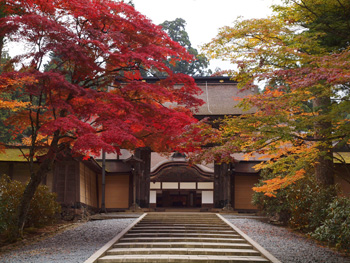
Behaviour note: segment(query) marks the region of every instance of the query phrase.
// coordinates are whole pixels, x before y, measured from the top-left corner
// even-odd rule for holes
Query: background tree
[[[0,3],[0,19],[6,16],[5,11],[5,5],[4,3]],[[0,40],[0,56],[1,60],[3,57],[3,53],[2,55],[4,43],[4,37],[1,37]]]
[[[126,3],[134,7],[135,7],[135,3],[134,5],[133,0],[126,1],[122,0],[122,2]]]
[[[19,135],[13,136],[13,134],[9,133],[8,130],[10,124],[6,122],[12,112],[15,112],[24,107],[28,105],[27,100],[23,100],[19,94],[19,91],[15,91],[11,94],[3,91],[10,85],[16,89],[17,89],[21,86],[34,80],[27,78],[21,78],[14,81],[14,80],[7,78],[3,75],[4,76],[0,76],[0,137],[1,139],[0,144],[0,148],[5,145],[12,144],[20,143],[23,136]],[[0,53],[2,54],[0,66],[0,72],[5,74],[5,72],[11,71],[14,69],[12,64],[10,62],[10,57],[7,51],[5,49]]]
[[[279,17],[288,23],[297,24],[307,29],[307,34],[317,36],[320,45],[327,48],[330,52],[337,50],[342,50],[348,47],[350,42],[350,37],[348,33],[350,29],[350,5],[349,1],[341,0],[333,0],[327,1],[320,0],[316,1],[306,0],[301,1],[299,0],[284,0],[285,4],[286,5],[274,6],[274,9],[277,13]]]
[[[350,9],[348,1],[296,1],[285,1],[285,5],[275,7],[276,15],[266,19],[236,20],[233,26],[221,28],[218,36],[204,47],[209,57],[230,59],[233,64],[238,65],[237,69],[230,72],[243,89],[263,87],[261,92],[242,101],[241,106],[245,108],[256,107],[256,113],[252,115],[227,118],[221,130],[223,145],[212,150],[232,153],[243,152],[248,155],[261,154],[270,157],[270,161],[263,164],[259,168],[268,168],[276,176],[257,189],[273,196],[276,190],[288,186],[303,177],[306,171],[307,164],[312,163],[317,182],[323,186],[333,185],[334,179],[332,144],[337,143],[344,144],[349,142],[349,124],[345,112],[349,112],[348,76],[350,67],[348,57],[350,53],[348,47],[349,43],[347,39],[331,41],[334,37],[344,35],[342,23],[348,24],[348,16],[339,16],[336,21],[331,21],[335,11],[342,7],[345,15]],[[202,154],[202,158],[209,158],[211,152]]]
[[[12,111],[7,121],[10,125],[8,132],[14,135],[23,133],[29,127],[30,135],[27,141],[30,147],[29,154],[25,155],[30,165],[30,180],[22,197],[17,219],[17,235],[21,234],[30,203],[36,189],[49,170],[59,154],[67,149],[83,154],[89,153],[98,154],[102,148],[107,152],[119,152],[120,148],[134,149],[138,147],[150,146],[153,150],[165,151],[177,144],[177,139],[187,126],[196,122],[189,109],[201,105],[202,101],[194,97],[199,91],[191,77],[183,74],[174,74],[164,62],[169,56],[176,60],[190,60],[191,57],[183,47],[169,38],[159,26],[153,24],[131,6],[123,3],[106,0],[62,0],[44,1],[40,0],[14,1],[1,1],[8,15],[0,19],[2,38],[25,45],[28,49],[22,54],[16,56],[10,61],[15,65],[14,69],[2,73],[1,78],[6,81],[1,87],[1,92],[7,94],[10,99],[14,93],[19,92],[20,98],[28,98],[28,104],[16,111]],[[145,69],[155,69],[160,72],[166,72],[167,77],[156,83],[139,82],[141,66]],[[170,108],[163,106],[165,102],[184,105]],[[40,155],[39,169],[34,169],[34,159]],[[182,88],[175,88],[174,83],[183,83]],[[52,55],[48,67],[43,65]],[[40,146],[45,146],[46,152],[40,152]],[[20,7],[21,13],[12,11]]]
[[[177,73],[181,73],[193,76],[198,76],[211,75],[211,71],[208,67],[209,63],[208,59],[202,54],[198,53],[197,49],[193,48],[190,41],[188,34],[185,29],[186,25],[186,21],[181,18],[177,18],[172,21],[165,21],[160,25],[163,29],[174,41],[178,42],[181,46],[185,47],[190,54],[194,56],[192,61],[179,60],[174,63],[170,63],[170,60],[168,60],[167,64],[172,71]]]

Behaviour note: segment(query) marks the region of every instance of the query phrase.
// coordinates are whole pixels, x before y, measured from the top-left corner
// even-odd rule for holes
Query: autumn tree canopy
[[[212,158],[213,154],[228,157],[233,153],[243,152],[250,156],[260,154],[271,160],[262,164],[258,168],[269,168],[276,178],[267,182],[264,186],[254,189],[273,196],[277,189],[285,187],[303,177],[306,172],[313,172],[321,185],[326,186],[334,183],[333,154],[332,150],[334,144],[343,145],[349,143],[350,125],[348,114],[350,109],[349,96],[350,65],[349,28],[350,2],[343,0],[326,1],[322,0],[286,0],[283,5],[274,7],[275,15],[263,19],[235,20],[234,25],[221,28],[216,38],[204,46],[207,55],[213,58],[219,58],[230,61],[236,67],[228,73],[239,82],[240,88],[247,89],[259,86],[262,92],[245,99],[240,103],[243,108],[256,108],[255,114],[229,118],[225,120],[221,130],[221,145],[201,154],[204,159]]]
[[[192,116],[189,109],[201,105],[202,101],[194,97],[199,91],[192,78],[183,74],[174,74],[164,62],[170,57],[174,63],[179,60],[188,60],[192,58],[182,46],[172,40],[160,27],[155,25],[131,6],[124,3],[110,0],[28,0],[24,1],[10,0],[1,0],[1,6],[6,13],[0,20],[0,39],[6,39],[7,48],[18,48],[23,51],[7,63],[15,67],[2,66],[0,93],[10,95],[17,92],[20,102],[26,102],[17,106],[15,101],[9,107],[16,107],[17,111],[12,111],[7,122],[12,129],[8,130],[14,137],[29,128],[31,137],[27,141],[31,151],[27,157],[31,167],[31,178],[23,197],[18,218],[18,229],[22,229],[30,201],[37,187],[51,167],[57,155],[66,148],[70,148],[77,153],[98,153],[102,149],[108,152],[118,152],[120,148],[134,149],[140,147],[148,146],[155,150],[169,150],[176,142],[177,136],[183,132],[186,126],[196,121]],[[166,72],[167,77],[156,83],[148,83],[140,81],[140,69],[156,69],[160,72]],[[39,170],[34,170],[33,166],[34,158],[42,154]],[[44,146],[48,151],[43,155],[37,146]],[[176,103],[177,107],[164,107],[167,102]],[[182,83],[182,87],[174,87],[174,83]]]

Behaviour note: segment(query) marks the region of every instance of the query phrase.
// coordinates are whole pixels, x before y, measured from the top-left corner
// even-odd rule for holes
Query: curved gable
[[[158,167],[155,171],[151,173],[151,182],[212,182],[215,174],[208,172],[204,171],[196,165],[190,165],[186,162],[166,162]]]

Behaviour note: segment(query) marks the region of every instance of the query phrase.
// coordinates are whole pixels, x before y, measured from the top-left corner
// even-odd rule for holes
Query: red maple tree
[[[108,152],[118,152],[120,148],[133,149],[137,147],[149,146],[156,150],[167,150],[176,144],[176,139],[189,124],[196,122],[189,109],[201,105],[202,101],[194,97],[200,92],[191,76],[180,74],[173,74],[164,62],[170,57],[175,61],[193,59],[182,46],[173,41],[157,26],[129,5],[109,0],[28,0],[24,1],[1,0],[7,15],[0,19],[1,36],[12,44],[18,42],[26,48],[9,62],[15,65],[16,70],[4,71],[1,76],[14,82],[18,79],[29,78],[34,80],[21,86],[7,85],[2,88],[2,92],[20,94],[20,100],[28,102],[26,106],[12,113],[8,122],[17,128],[8,131],[14,134],[20,133],[29,128],[31,135],[29,139],[30,152],[27,157],[31,165],[31,177],[26,189],[20,207],[17,224],[19,235],[23,228],[30,201],[37,187],[50,169],[59,152],[69,147],[75,152],[84,153],[90,152],[97,153],[102,149]],[[141,82],[141,71],[166,72],[167,77],[155,83]],[[33,163],[38,147],[44,145],[49,150],[41,160],[39,170],[34,170]],[[172,103],[173,107],[165,107],[164,103]],[[173,86],[180,82],[181,86]]]

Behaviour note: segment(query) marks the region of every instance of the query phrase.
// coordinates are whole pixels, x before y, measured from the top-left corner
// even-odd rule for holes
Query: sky
[[[261,18],[266,17],[272,14],[270,7],[272,4],[276,4],[280,2],[279,0],[133,0],[136,9],[146,16],[156,24],[160,24],[166,20],[171,21],[177,18],[182,18],[187,22],[186,29],[193,47],[200,51],[200,46],[208,42],[217,35],[218,29],[224,26],[230,26],[235,19],[240,16],[247,19],[252,18]],[[230,69],[229,64],[219,61],[211,61],[210,68],[214,69],[219,66],[222,69]]]
[[[208,42],[217,35],[218,29],[224,26],[230,26],[235,19],[240,16],[247,19],[252,18],[259,18],[266,17],[272,14],[270,6],[278,3],[282,0],[133,0],[136,9],[151,20],[156,24],[161,24],[166,20],[171,21],[177,18],[182,18],[187,22],[186,29],[193,47],[200,51],[200,46]],[[210,61],[210,69],[215,70],[218,66],[223,70],[233,68],[228,62],[223,62],[219,60]],[[19,53],[23,48],[21,45],[14,49],[10,49],[10,55],[13,56]]]

